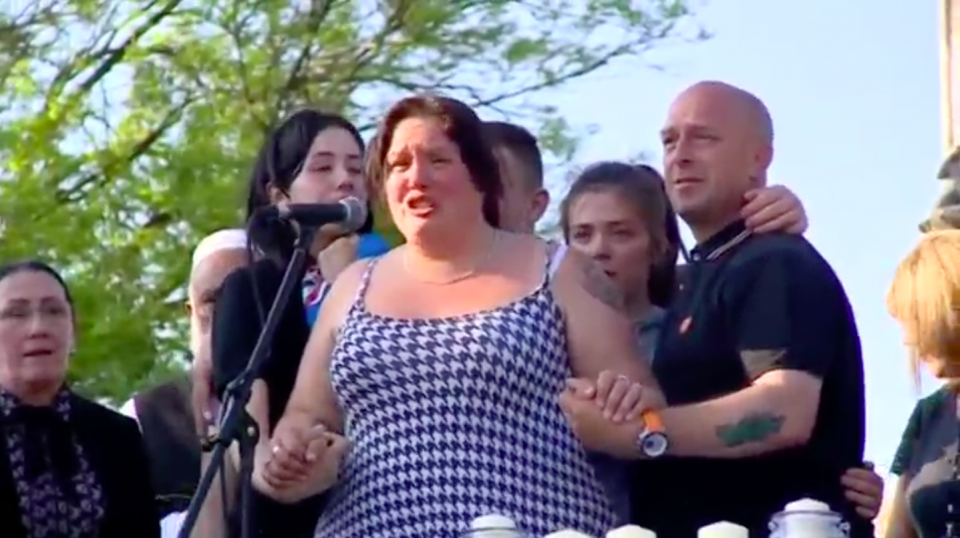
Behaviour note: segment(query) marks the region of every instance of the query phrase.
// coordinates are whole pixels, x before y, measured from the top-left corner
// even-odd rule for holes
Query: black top
[[[160,538],[160,524],[150,480],[148,464],[137,423],[131,419],[87,399],[71,394],[69,428],[81,447],[103,493],[104,515],[100,522],[98,538],[128,538],[133,537]],[[19,499],[11,472],[5,443],[0,446],[0,529],[4,538],[28,538],[21,522]],[[0,427],[0,440],[6,427],[4,422]]]
[[[938,538],[946,535],[945,530],[948,522],[952,522],[955,532],[954,536],[960,535],[960,482],[957,478],[960,472],[956,464],[960,426],[958,419],[957,398],[953,392],[944,387],[918,402],[908,422],[890,472],[908,480],[906,498],[912,522],[919,538]],[[948,517],[947,506],[952,502],[957,509],[954,517]]]
[[[863,367],[859,339],[850,304],[832,268],[802,236],[779,234],[750,235],[741,221],[732,225],[693,250],[683,289],[666,318],[652,369],[670,406],[703,402],[742,390],[763,374],[776,369],[802,370],[823,380],[818,413],[812,436],[807,445],[743,459],[665,458],[641,467],[656,469],[635,481],[639,490],[634,506],[637,521],[652,528],[661,536],[694,536],[698,528],[724,519],[747,527],[753,536],[766,536],[769,518],[791,501],[807,497],[827,502],[853,525],[851,537],[873,536],[872,525],[855,515],[853,505],[844,499],[840,478],[845,469],[861,465],[865,436],[865,409]]]
[[[215,384],[218,395],[222,398],[226,387],[245,369],[259,336],[262,324],[279,290],[284,270],[273,261],[264,259],[236,270],[225,278],[215,306],[212,327],[212,354]],[[302,300],[301,275],[297,277],[297,284],[290,301],[283,310],[270,350],[270,355],[259,376],[268,386],[270,427],[273,428],[282,416],[291,393],[310,331]],[[312,538],[314,529],[321,512],[322,500],[318,497],[293,505],[280,504],[256,492],[255,517],[262,534],[269,536],[272,529],[275,535],[277,522],[284,522],[284,536]],[[262,314],[258,309],[254,286],[259,294]]]
[[[185,375],[172,381],[153,387],[134,396],[136,415],[140,425],[151,469],[152,482],[158,499],[161,518],[173,512],[185,511],[197,487],[200,477],[200,446],[195,429],[191,406],[191,379]]]

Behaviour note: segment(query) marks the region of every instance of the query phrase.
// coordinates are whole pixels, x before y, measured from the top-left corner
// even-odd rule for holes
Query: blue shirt
[[[329,283],[323,279],[316,268],[309,269],[303,278],[302,293],[307,316],[308,325],[312,326],[318,315],[320,307],[330,288]],[[373,233],[361,235],[357,249],[357,258],[362,259],[380,256],[390,250],[390,246],[380,235]]]

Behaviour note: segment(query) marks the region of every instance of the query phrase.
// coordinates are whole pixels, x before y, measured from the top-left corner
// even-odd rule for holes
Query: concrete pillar
[[[941,184],[940,195],[931,216],[919,226],[923,232],[938,229],[960,228],[960,148],[958,144],[960,140],[960,0],[938,0],[940,4],[940,54],[941,106],[941,141],[944,160],[938,173],[938,178]]]
[[[948,156],[955,148],[960,134],[960,83],[957,79],[960,74],[960,0],[939,0],[940,6],[940,53],[941,75],[942,147],[944,156]]]

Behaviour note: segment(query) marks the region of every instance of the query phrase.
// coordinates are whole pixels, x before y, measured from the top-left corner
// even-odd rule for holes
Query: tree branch
[[[99,64],[74,92],[72,97],[88,94],[94,86],[98,83],[121,62],[129,51],[141,38],[158,25],[168,16],[173,13],[183,0],[169,0],[159,11],[155,13],[134,30],[119,46],[111,46],[114,37],[109,38],[101,49],[92,55],[87,61],[92,62],[100,60]],[[62,70],[54,81],[47,96],[48,103],[60,96],[63,89],[70,80],[85,69],[77,69],[79,63],[86,63],[76,57],[69,67]],[[154,0],[146,9],[154,6],[160,0]],[[114,30],[111,36],[116,36],[118,32]],[[82,54],[90,52],[86,51],[77,55],[82,58]]]
[[[182,114],[195,99],[188,98],[175,108],[169,110],[161,122],[131,148],[131,151],[124,156],[113,160],[98,171],[90,173],[76,181],[70,188],[60,190],[55,194],[56,201],[60,204],[67,204],[76,202],[83,198],[86,191],[108,181],[117,168],[128,166],[150,150],[154,143],[179,121]],[[64,178],[58,181],[63,182]]]
[[[55,12],[56,3],[40,7],[38,3],[25,2],[22,10],[10,18],[9,22],[0,24],[0,87],[6,87],[14,65],[23,59],[34,57],[43,46],[35,44],[35,27],[42,25],[46,19],[59,19],[61,15]]]
[[[246,48],[248,44],[243,36],[243,32],[253,18],[257,13],[255,9],[249,9],[245,15],[232,21],[232,23],[220,25],[221,27],[231,39],[237,59],[236,62],[236,70],[240,82],[241,92],[247,104],[251,105],[251,109],[255,114],[256,106],[256,101],[252,95],[246,59]],[[257,120],[260,125],[265,129],[269,123],[266,120],[258,115]]]
[[[307,39],[292,67],[289,71],[285,82],[278,90],[274,106],[274,110],[279,112],[285,110],[288,99],[301,75],[307,60],[311,55],[321,25],[330,13],[333,4],[333,0],[311,0],[310,11],[304,24],[304,30],[303,34]]]
[[[343,92],[346,96],[352,94],[363,81],[360,75],[361,71],[369,67],[372,62],[381,55],[390,37],[403,30],[406,17],[413,4],[412,0],[395,0],[395,3],[382,28],[374,35],[356,48],[356,53],[347,63],[348,67],[341,75],[338,70],[337,82],[345,87]],[[300,89],[317,80],[316,77],[301,76],[296,80],[292,91]],[[324,70],[326,80],[330,78],[329,70]]]

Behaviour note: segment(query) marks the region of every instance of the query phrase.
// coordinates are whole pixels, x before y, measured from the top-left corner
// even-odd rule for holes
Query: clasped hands
[[[609,371],[602,371],[596,380],[577,378],[567,379],[565,390],[559,396],[559,404],[573,432],[586,448],[625,458],[636,457],[635,440],[640,427],[639,418],[644,411],[663,408],[665,404],[662,394],[655,388],[645,387],[633,382],[626,377]]]
[[[285,417],[277,425],[271,438],[260,442],[256,450],[252,481],[255,488],[269,497],[284,503],[294,503],[325,491],[334,485],[337,479],[343,459],[349,447],[346,438],[330,431],[322,424],[307,424],[300,420]]]
[[[349,444],[346,438],[330,431],[321,424],[312,424],[296,417],[284,417],[277,425],[270,439],[259,442],[255,454],[253,485],[264,494],[284,503],[294,503],[325,491],[335,484]],[[580,379],[569,379],[559,398],[559,404],[574,433],[587,448],[625,457],[632,457],[633,435],[642,411],[664,407],[662,396],[656,389],[646,388],[612,372],[603,371],[596,380]]]

